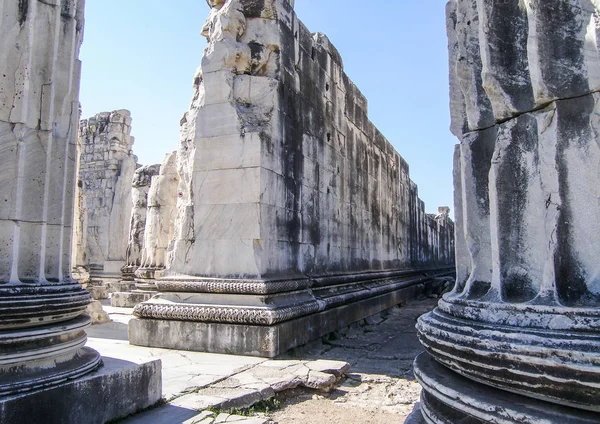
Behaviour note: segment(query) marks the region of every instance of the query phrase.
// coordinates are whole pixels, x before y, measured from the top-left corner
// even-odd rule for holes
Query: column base
[[[140,365],[111,358],[103,358],[104,366],[97,371],[75,380],[70,380],[54,387],[29,392],[17,395],[0,397],[0,422],[6,424],[32,423],[91,424],[101,424],[125,417],[154,405],[161,400],[162,392],[161,364],[159,360]]]
[[[488,303],[458,299],[452,296],[445,296],[434,311],[419,318],[417,326],[419,339],[426,349],[437,361],[465,377],[500,389],[549,402],[574,408],[600,412],[600,407],[598,403],[600,374],[600,313],[597,309],[569,308],[531,304],[514,304]]]
[[[274,357],[283,353],[290,349],[306,343],[408,300],[416,298],[422,292],[423,286],[419,284],[368,299],[355,302],[272,325],[252,325],[156,319],[134,319],[129,322],[129,342],[135,345],[183,350],[265,357]]]
[[[426,424],[478,424],[482,423],[525,424],[553,423],[586,424],[598,423],[598,414],[567,407],[522,396],[490,387],[463,377],[438,363],[428,353],[423,353],[415,360],[414,371],[416,377],[423,388],[421,404],[421,411]]]
[[[83,376],[100,366],[100,356],[96,351],[83,347],[88,339],[84,330],[92,323],[88,315],[82,315],[66,322],[31,328],[0,331],[0,396],[4,396],[38,389],[60,384],[65,381]]]

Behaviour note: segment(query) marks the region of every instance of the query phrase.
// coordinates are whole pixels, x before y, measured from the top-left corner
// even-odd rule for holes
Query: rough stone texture
[[[82,120],[79,127],[79,141],[80,153],[77,180],[77,194],[75,212],[76,226],[74,236],[74,266],[84,266],[91,274],[90,286],[103,286],[110,281],[118,281],[125,263],[132,206],[131,191],[132,180],[137,167],[137,159],[132,153],[131,148],[134,140],[131,136],[131,119],[130,112],[126,110],[100,113],[87,120]],[[108,296],[108,289],[102,291],[102,297]]]
[[[366,299],[393,297],[395,291],[406,287],[408,270],[421,274],[427,268],[433,277],[452,272],[454,259],[453,224],[445,208],[439,215],[426,214],[415,184],[410,180],[408,165],[368,119],[366,99],[344,73],[340,54],[323,34],[309,32],[296,15],[288,0],[229,0],[209,3],[213,6],[201,32],[209,41],[194,81],[195,92],[190,109],[183,117],[177,163],[180,179],[177,194],[177,217],[173,239],[168,251],[165,277],[157,280],[158,296],[136,307],[135,344],[157,339],[154,334],[140,334],[159,325],[165,328],[161,342],[177,340],[180,327],[215,328],[212,336],[197,335],[197,340],[226,340],[219,333],[230,331],[231,324],[272,325],[305,317]],[[289,334],[286,342],[267,342],[261,349],[237,350],[224,345],[218,348],[237,353],[280,352],[296,336]],[[254,345],[242,334],[234,346]],[[312,337],[323,335],[322,329],[315,327]],[[205,343],[190,341],[190,349]],[[367,317],[357,308],[356,319]],[[272,330],[257,328],[258,333]],[[335,321],[335,312],[327,316]]]
[[[355,291],[352,296],[331,296],[331,289],[324,289],[323,297],[318,298],[323,307],[324,311],[311,314],[277,322],[278,312],[277,308],[260,310],[253,314],[243,312],[242,308],[214,307],[204,307],[192,313],[203,320],[132,319],[129,323],[129,342],[135,345],[172,348],[186,350],[214,352],[269,357],[274,357],[292,348],[316,339],[333,331],[398,304],[417,297],[423,293],[423,285],[416,282],[429,281],[431,277],[422,275],[406,281],[396,280],[392,290],[384,286],[384,291],[375,283],[364,283],[371,286],[365,293]],[[166,295],[158,295],[147,303],[170,304]],[[183,307],[178,310],[183,318],[189,312]],[[250,296],[243,296],[244,300],[250,302]],[[140,305],[133,310],[135,314]],[[172,310],[165,308],[167,314]],[[218,318],[222,322],[214,323]],[[233,323],[226,322],[236,319]],[[379,296],[375,294],[383,291]]]
[[[444,231],[436,231],[437,223],[426,215],[415,184],[410,180],[408,165],[367,118],[367,101],[345,74],[339,53],[323,34],[311,34],[299,20],[287,0],[265,1],[229,0],[221,7],[213,7],[202,32],[210,41],[195,79],[196,92],[190,109],[183,120],[179,167],[182,178],[179,191],[179,216],[174,246],[170,254],[170,273],[219,277],[243,276],[247,278],[286,277],[295,274],[319,274],[389,269],[450,262],[454,259]]]
[[[426,422],[455,422],[469,416],[473,422],[587,422],[589,415],[577,410],[600,411],[597,401],[600,392],[596,383],[600,378],[600,267],[596,253],[599,247],[600,185],[599,58],[598,52],[599,4],[584,0],[521,1],[473,0],[450,0],[448,7],[453,129],[461,142],[455,153],[455,196],[457,215],[457,282],[455,290],[444,298],[435,311],[419,320],[420,337],[431,356],[441,364],[471,380],[506,391],[549,402],[532,413],[524,410],[538,404],[530,399],[518,400],[503,413],[499,406],[493,417],[488,412],[491,405],[497,406],[497,392],[474,385],[472,390],[457,383],[459,377],[424,357],[416,363],[425,388],[423,408]],[[543,418],[554,408],[553,404],[564,405],[554,418]]]
[[[126,264],[122,271],[124,280],[134,280],[135,270],[142,264],[142,254],[144,247],[146,220],[147,222],[148,195],[153,177],[158,175],[160,170],[160,165],[148,165],[140,167],[135,171],[132,183],[131,196],[132,207],[129,231],[129,235],[126,253]]]
[[[156,293],[155,278],[162,276],[165,268],[165,256],[168,245],[173,236],[176,213],[177,189],[179,178],[176,165],[177,154],[174,152],[167,155],[162,165],[154,165],[146,171],[137,170],[147,176],[143,190],[134,190],[134,208],[132,216],[127,264],[123,269],[123,280],[135,280],[135,287],[128,291],[113,293],[111,300],[112,306],[121,307],[133,307],[139,303],[149,300]],[[138,200],[136,209],[136,199]]]
[[[145,301],[149,300],[157,293],[152,291],[133,290],[126,292],[118,292],[112,293],[110,298],[111,306],[115,307],[128,308],[133,308],[138,304]]]
[[[179,175],[177,171],[177,152],[172,152],[166,156],[161,166],[159,175],[152,180],[152,184],[148,195],[147,216],[144,237],[144,249],[140,268],[136,275],[139,279],[150,280],[162,276],[166,263],[166,254],[169,243],[173,238],[175,227],[177,196],[177,190],[179,182]]]
[[[79,87],[81,64],[78,59],[83,33],[84,0],[16,1],[2,0],[0,4],[0,153],[0,328],[0,422],[10,424],[28,422],[103,423],[149,406],[161,398],[159,362],[133,367],[107,359],[102,369],[99,353],[85,346],[87,338],[85,330],[92,322],[84,313],[90,301],[90,295],[71,275],[71,251],[79,110]],[[140,387],[149,388],[143,394],[132,395]]]
[[[0,398],[0,422],[10,424],[24,423],[103,424],[124,417],[152,406],[161,400],[161,362],[157,360],[140,364],[133,363],[105,357],[101,369],[75,381],[68,381],[56,387],[44,389],[23,395]]]
[[[110,318],[107,312],[103,310],[101,302],[99,300],[95,300],[86,307],[86,312],[90,317],[92,321],[92,325],[97,324],[101,324],[105,323],[110,322]]]
[[[87,338],[84,329],[91,324],[89,317],[82,315],[90,301],[90,296],[71,276],[70,256],[73,215],[73,196],[79,112],[78,92],[81,65],[78,58],[83,28],[83,2],[57,1],[50,3],[1,1],[0,6],[0,153],[0,261],[0,402],[10,395],[61,383],[65,379],[76,378],[94,370],[100,363],[98,352],[83,348]]]
[[[183,424],[220,424],[227,423],[250,424],[270,424],[272,421],[261,418],[241,416],[223,413],[219,414],[205,410],[204,412],[193,418],[184,422]]]

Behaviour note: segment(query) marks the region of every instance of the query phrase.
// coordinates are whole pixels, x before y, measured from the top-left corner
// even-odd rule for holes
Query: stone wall
[[[312,33],[300,22],[288,0],[215,0],[202,32],[209,42],[194,80],[195,91],[190,110],[184,115],[177,163],[180,179],[177,195],[178,216],[168,254],[165,276],[156,282],[160,294],[136,307],[137,320],[130,325],[131,343],[271,356],[327,332],[325,318],[344,325],[392,305],[402,297],[399,293],[432,277],[453,271],[453,225],[446,212],[434,217],[427,215],[406,163],[368,119],[367,101],[343,71],[341,56],[324,34]],[[238,323],[253,326],[254,330],[239,334]],[[297,334],[301,326],[312,326],[312,331]],[[345,314],[340,310],[353,304],[355,309]],[[217,322],[215,330],[209,329],[205,322]],[[185,332],[199,337],[180,337]]]
[[[344,72],[340,55],[324,34],[312,33],[299,21],[288,1],[251,2],[236,0],[226,2],[221,9],[213,8],[203,30],[210,43],[196,79],[196,92],[192,107],[184,119],[179,167],[183,177],[180,192],[178,229],[169,265],[172,273],[221,277],[266,278],[389,269],[452,263],[447,253],[439,263],[434,253],[439,246],[429,244],[427,218],[415,184],[410,180],[408,164],[368,119],[367,101]]]
[[[105,276],[118,277],[125,262],[132,206],[131,189],[132,180],[137,167],[137,158],[133,155],[131,150],[134,140],[131,136],[131,119],[130,112],[126,110],[100,113],[87,120],[82,120],[79,127],[79,145],[80,149],[79,166],[77,177],[78,190],[77,197],[76,217],[78,229],[75,233],[75,245],[74,266],[83,267],[92,272],[92,279],[97,278],[100,283]]]
[[[448,3],[452,129],[461,141],[455,152],[455,196],[457,248],[457,284],[455,290],[443,298],[435,312],[419,319],[418,327],[421,340],[431,355],[419,358],[415,373],[425,388],[423,410],[426,421],[435,423],[463,421],[495,422],[498,416],[505,422],[555,422],[584,423],[597,421],[600,360],[598,349],[600,313],[600,266],[596,253],[600,245],[600,173],[600,124],[599,117],[600,61],[598,45],[600,5],[586,0],[507,1],[491,0],[453,0]]]

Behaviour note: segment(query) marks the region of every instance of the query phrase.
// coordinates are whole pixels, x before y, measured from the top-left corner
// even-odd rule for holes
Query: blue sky
[[[409,163],[412,179],[417,183],[428,212],[435,212],[440,204],[453,206],[452,169],[453,146],[457,141],[449,132],[447,43],[445,29],[445,0],[388,0],[384,2],[368,2],[356,0],[296,0],[296,13],[312,32],[325,32],[343,56],[346,72],[369,100],[369,117]],[[134,151],[142,164],[160,163],[165,154],[177,148],[180,118],[188,108],[192,93],[191,83],[206,44],[199,32],[209,10],[204,0],[177,0],[170,2],[155,0],[87,0],[86,5],[86,25],[81,57],[83,64],[81,99],[84,119],[102,111],[130,109],[133,119]]]

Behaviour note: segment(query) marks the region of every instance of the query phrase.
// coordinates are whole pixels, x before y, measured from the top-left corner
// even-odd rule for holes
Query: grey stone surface
[[[423,286],[419,284],[408,284],[403,288],[399,288],[377,296],[366,296],[367,299],[352,301],[341,300],[336,306],[324,311],[269,325],[261,325],[200,322],[185,320],[135,319],[129,322],[129,341],[135,345],[172,348],[185,350],[240,354],[256,356],[274,357],[283,353],[289,349],[316,339],[340,328],[370,316],[408,300],[416,298],[423,292]]]
[[[2,240],[0,248],[0,422],[8,424],[33,423],[103,423],[147,407],[161,398],[160,362],[138,365],[104,358],[104,368],[98,352],[85,346],[87,338],[85,330],[93,321],[84,313],[92,295],[71,277],[71,254],[78,124],[80,107],[78,99],[81,64],[78,59],[83,33],[84,0],[68,1],[57,0],[52,2],[0,1],[0,41],[0,152],[0,233]],[[93,283],[86,269],[77,268],[77,274],[86,280],[84,284]],[[104,176],[113,168],[96,170]],[[120,217],[113,214],[107,218],[117,222]],[[116,241],[109,235],[108,245]],[[143,386],[144,392],[134,393]]]
[[[455,196],[457,247],[457,284],[433,312],[418,320],[419,337],[436,363],[427,357],[417,361],[419,378],[425,387],[423,409],[426,422],[439,423],[459,421],[468,416],[475,422],[586,422],[590,416],[586,411],[600,412],[597,400],[600,392],[595,382],[600,378],[600,307],[599,265],[594,253],[600,246],[599,207],[593,199],[599,198],[600,124],[597,118],[599,76],[597,33],[600,6],[595,2],[571,0],[504,2],[492,0],[451,0],[448,9],[453,129],[461,142],[455,153]],[[516,405],[496,404],[502,393],[478,386],[482,384],[506,391]],[[554,408],[553,404],[567,406],[554,418],[544,416]],[[475,380],[472,387],[457,382]],[[531,399],[544,400],[548,405],[539,404]]]
[[[195,417],[203,410],[210,408],[219,408],[226,410],[251,406],[258,401],[267,399],[282,391],[297,387],[307,387],[325,392],[330,390],[348,371],[349,365],[345,361],[308,359],[271,360],[249,357],[168,350],[131,346],[126,342],[127,323],[132,316],[126,314],[126,309],[107,307],[113,322],[91,328],[89,344],[106,356],[110,356],[120,360],[142,362],[152,359],[160,359],[163,365],[163,392],[167,403],[161,407],[143,412],[127,419],[125,423],[161,423],[184,422]]]
[[[90,328],[89,345],[103,354],[124,360],[137,360],[160,359],[163,364],[163,391],[168,403],[163,406],[131,417],[127,423],[161,423],[184,422],[197,416],[202,409],[220,405],[248,405],[252,400],[263,399],[270,393],[287,398],[296,398],[296,392],[305,393],[301,388],[304,382],[308,382],[307,369],[325,373],[322,380],[326,382],[333,378],[341,378],[332,389],[328,384],[321,386],[320,399],[317,408],[326,407],[328,413],[340,417],[349,414],[383,420],[387,417],[397,417],[400,421],[408,414],[419,397],[420,388],[412,373],[412,361],[423,349],[418,341],[414,324],[417,316],[432,309],[436,303],[432,298],[390,309],[375,319],[380,324],[372,325],[362,321],[317,342],[310,343],[273,360],[252,357],[169,350],[132,346],[127,343],[127,322],[132,318],[131,310],[105,306],[114,322]],[[284,418],[277,419],[278,411],[273,418],[281,423],[290,422],[285,419],[287,408],[283,405]],[[315,420],[299,422],[313,424],[321,416],[316,413]],[[315,393],[311,390],[308,399]],[[398,422],[391,418],[389,422]]]
[[[172,152],[166,156],[161,166],[159,175],[153,179],[148,195],[148,203],[147,218],[144,235],[144,248],[141,263],[141,269],[136,274],[138,278],[151,280],[163,275],[156,275],[157,272],[161,273],[165,269],[166,263],[166,254],[169,243],[173,238],[175,229],[175,221],[177,213],[176,207],[178,194],[179,175],[177,171],[177,152]]]
[[[424,389],[421,411],[427,423],[434,422],[451,423],[467,421],[474,423],[538,424],[544,422],[550,423],[589,424],[599,422],[597,413],[579,410],[517,395],[510,392],[496,389],[461,376],[451,371],[434,360],[426,353],[417,358],[415,365],[415,372]]]
[[[452,274],[454,266],[454,226],[447,207],[428,215],[409,174],[408,164],[368,119],[367,101],[344,72],[340,54],[324,34],[308,32],[287,0],[268,1],[231,0],[213,3],[202,31],[209,44],[194,80],[195,91],[190,108],[182,120],[181,139],[176,161],[179,178],[176,197],[172,196],[175,178],[163,198],[174,199],[177,213],[171,243],[161,242],[158,252],[168,245],[164,274],[155,281],[160,294],[134,308],[138,320],[131,322],[131,342],[136,344],[271,356],[330,331],[320,314],[342,326],[349,323],[342,306],[353,304],[357,310],[352,316],[358,320],[391,306],[386,303],[401,289],[424,282],[422,276],[434,277]],[[296,336],[300,323],[310,325],[311,330]],[[160,237],[149,232],[149,243]],[[259,336],[269,336],[261,346]]]
[[[83,32],[83,2],[58,1],[51,4],[42,3],[30,9],[27,2],[1,2],[0,37],[3,46],[0,50],[0,189],[0,332],[0,398],[59,384],[66,379],[74,379],[92,371],[98,366],[100,359],[97,352],[83,348],[86,340],[85,328],[92,322],[84,313],[91,297],[71,276],[70,249],[73,218],[73,197],[79,109],[78,95],[81,64],[78,59]]]
[[[110,321],[110,318],[107,312],[103,310],[101,302],[99,300],[95,300],[86,307],[86,312],[90,317],[92,321],[92,324],[102,324]]]
[[[26,423],[101,424],[124,417],[147,408],[159,402],[161,398],[161,363],[157,360],[140,364],[104,357],[102,369],[74,381],[68,381],[55,387],[40,390],[21,395],[0,398],[0,422],[8,424]]]
[[[292,275],[371,271],[453,263],[452,226],[450,220],[426,214],[406,162],[368,119],[367,100],[345,74],[340,54],[323,34],[310,32],[298,18],[288,0],[255,3],[247,0],[231,0],[212,7],[202,32],[209,44],[195,79],[196,90],[191,107],[184,117],[178,163],[180,176],[177,227],[167,273],[202,277],[288,278]]]
[[[106,282],[119,281],[121,277],[121,269],[125,263],[132,206],[131,191],[132,180],[137,167],[137,159],[132,152],[133,138],[130,134],[132,121],[130,112],[126,110],[100,113],[86,120],[82,120],[79,127],[79,150],[75,212],[75,221],[73,247],[73,267],[84,267],[91,275],[90,286],[105,286]],[[107,298],[107,293],[97,293],[96,299]]]
[[[134,290],[129,292],[117,292],[112,294],[110,299],[111,303],[111,306],[123,308],[133,308],[138,304],[148,300],[158,292],[154,292]]]
[[[134,276],[135,270],[141,265],[144,246],[148,204],[148,196],[153,178],[159,175],[160,169],[160,165],[148,165],[139,167],[135,172],[132,180],[131,199],[132,206],[131,217],[129,227],[129,234],[126,252],[126,260],[123,272],[130,276]]]

